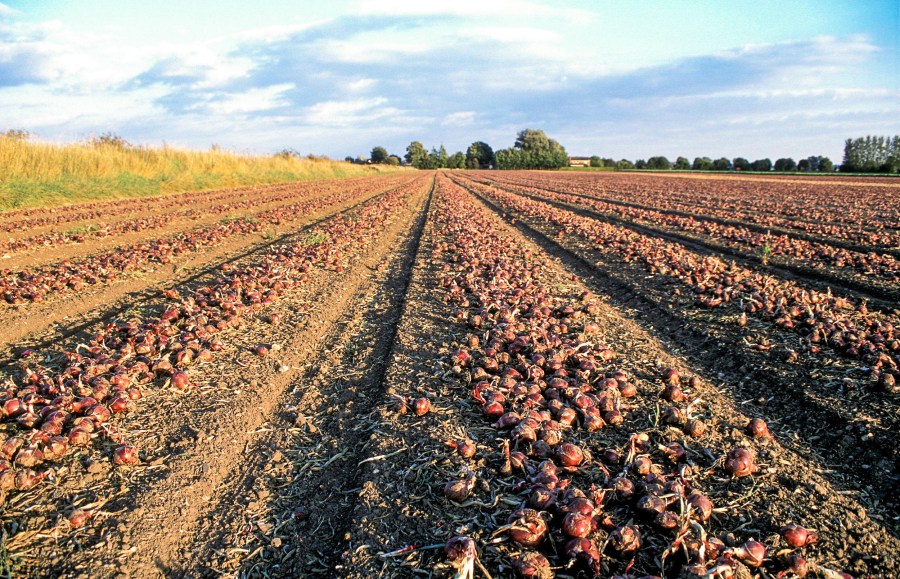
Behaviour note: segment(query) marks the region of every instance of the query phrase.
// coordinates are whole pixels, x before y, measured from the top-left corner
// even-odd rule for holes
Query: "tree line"
[[[730,159],[723,157],[714,160],[709,157],[695,157],[692,162],[687,157],[680,156],[673,162],[664,156],[654,156],[647,159],[640,159],[634,162],[626,159],[617,160],[592,156],[590,160],[590,166],[600,168],[611,168],[617,170],[635,169],[640,170],[678,170],[709,171],[745,171],[766,172],[774,170],[781,172],[799,171],[808,172],[832,172],[835,168],[833,163],[828,157],[820,156],[811,156],[796,162],[793,158],[779,158],[774,163],[768,158],[758,159],[751,162],[745,158],[741,157]]]
[[[815,155],[795,161],[792,157],[777,158],[774,162],[768,157],[751,161],[743,157],[725,158],[695,157],[692,161],[681,155],[673,162],[664,156],[654,156],[633,162],[627,159],[618,160],[596,156],[590,157],[590,167],[618,170],[661,170],[787,172],[871,172],[900,173],[900,136],[867,136],[846,140],[843,161],[838,168],[827,156]],[[347,161],[361,163],[405,164],[421,169],[455,168],[464,169],[558,169],[569,165],[569,158],[565,148],[557,141],[547,136],[543,130],[525,129],[518,132],[512,147],[494,151],[491,146],[481,140],[473,143],[465,150],[449,154],[443,145],[428,149],[419,141],[411,141],[403,156],[389,154],[385,147],[373,147],[370,159],[346,157]]]
[[[852,139],[848,138],[845,142],[843,161],[840,168],[842,172],[867,172],[896,173],[900,172],[900,136],[869,136]]]
[[[563,146],[555,140],[547,136],[543,130],[535,129],[524,129],[518,133],[514,145],[509,148],[494,151],[490,145],[482,141],[473,142],[464,153],[460,151],[449,154],[443,144],[429,150],[419,141],[412,141],[407,147],[403,159],[406,164],[421,169],[457,168],[474,169],[557,169],[568,165],[568,154]],[[399,156],[388,154],[384,147],[373,147],[370,160],[348,157],[346,161],[400,164]],[[390,161],[393,157],[397,162]]]

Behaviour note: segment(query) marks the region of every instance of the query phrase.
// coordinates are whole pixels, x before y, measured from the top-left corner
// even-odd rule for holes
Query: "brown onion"
[[[641,545],[641,535],[639,529],[636,525],[624,525],[613,530],[609,537],[609,543],[612,549],[623,555],[628,555],[638,550]]]
[[[469,497],[474,487],[476,479],[475,479],[474,475],[465,479],[452,481],[448,482],[444,488],[444,495],[450,500],[458,503],[463,502]]]
[[[580,465],[584,459],[584,454],[581,448],[574,444],[569,443],[565,443],[557,448],[556,455],[561,465],[565,467],[574,467]]]
[[[413,414],[416,416],[422,416],[426,414],[430,411],[430,403],[429,399],[424,397],[413,399],[412,404]]]
[[[548,528],[546,523],[537,511],[526,508],[517,510],[509,517],[508,522],[510,525],[509,532],[512,539],[523,546],[528,547],[536,547],[543,541],[547,533]]]
[[[549,562],[544,555],[533,551],[527,551],[513,558],[512,564],[517,574],[524,579],[552,579],[554,575]]]
[[[809,530],[792,522],[781,528],[780,532],[785,541],[792,547],[804,547],[815,543],[818,539],[818,535],[816,531]]]
[[[172,376],[171,381],[171,385],[178,390],[184,391],[189,387],[190,383],[190,379],[187,372],[181,371],[176,371]]]
[[[766,555],[766,547],[762,544],[754,540],[747,540],[742,546],[732,549],[733,554],[745,564],[752,567],[758,567],[762,565]]]
[[[138,464],[139,460],[138,454],[136,448],[128,443],[121,445],[115,450],[113,460],[116,465],[133,465]]]
[[[746,427],[746,432],[751,436],[755,438],[772,438],[765,421],[759,418],[752,418]]]
[[[75,509],[68,517],[69,522],[73,528],[79,528],[85,525],[92,515],[93,513],[91,510]]]
[[[595,542],[585,538],[574,538],[566,544],[565,553],[569,560],[574,560],[576,563],[585,567],[595,576],[599,576],[601,572],[600,564],[602,559],[602,556]]]
[[[738,447],[729,452],[725,460],[724,467],[727,472],[737,478],[748,476],[759,471],[759,467],[755,464],[753,454],[749,449],[742,447]]]
[[[571,537],[580,538],[586,537],[592,531],[592,517],[578,513],[570,512],[564,518],[562,525],[563,532]]]
[[[810,568],[809,564],[805,558],[799,553],[794,552],[789,554],[786,559],[785,563],[787,570],[796,575],[799,579],[803,579],[808,575]]]
[[[472,571],[474,563],[477,557],[477,551],[475,543],[471,538],[459,536],[450,539],[445,545],[445,553],[449,562],[458,571],[457,577],[472,577]]]

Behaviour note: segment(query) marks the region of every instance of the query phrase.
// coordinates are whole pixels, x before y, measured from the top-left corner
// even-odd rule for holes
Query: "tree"
[[[797,167],[796,162],[791,158],[780,158],[775,161],[774,167],[775,171],[780,172],[788,172],[795,171]]]
[[[708,157],[695,157],[692,166],[692,170],[713,170],[713,164],[712,160]]]
[[[398,166],[401,164],[401,160],[399,156],[393,154],[389,156],[387,160],[387,164],[393,166]]]
[[[686,158],[682,156],[678,156],[673,166],[673,169],[678,170],[690,170],[691,166],[690,161]]]
[[[830,158],[823,156],[819,157],[818,172],[834,172],[834,165]]]
[[[772,170],[772,161],[767,158],[762,159],[758,159],[751,163],[751,170],[759,172],[768,172]]]
[[[894,172],[898,167],[900,156],[900,136],[870,136],[845,140],[844,156],[840,169],[843,172]]]
[[[389,156],[388,152],[385,148],[380,146],[377,146],[372,149],[370,156],[371,162],[377,164],[385,164]]]
[[[28,140],[30,137],[30,132],[26,130],[22,129],[9,129],[0,136],[11,140],[24,141]]]
[[[428,153],[423,144],[418,141],[413,141],[406,149],[406,153],[404,157],[407,163],[410,165],[420,169],[425,168],[423,165],[427,164]]]
[[[466,156],[461,152],[456,152],[450,156],[447,162],[447,167],[453,169],[460,169],[465,168],[466,164]]]
[[[749,161],[742,157],[738,157],[732,160],[732,164],[735,171],[748,171],[751,169],[751,165]]]
[[[517,134],[516,142],[512,148],[495,152],[496,165],[500,169],[557,169],[568,165],[568,155],[564,147],[554,140],[548,137],[542,130],[526,129]]]
[[[590,167],[594,167],[596,168],[603,167],[604,165],[603,159],[596,155],[590,157]]]
[[[448,166],[448,154],[443,144],[438,148],[431,147],[432,149],[428,156],[428,164],[430,169],[445,168]]]
[[[635,168],[635,165],[629,160],[625,159],[621,159],[615,163],[616,170],[630,170]]]
[[[717,171],[726,171],[731,170],[732,166],[730,160],[724,157],[714,160],[713,163],[713,169]]]
[[[811,163],[809,158],[801,159],[797,164],[797,170],[801,172],[807,172],[811,171]]]
[[[634,165],[635,169],[641,170],[646,168],[647,166],[647,162],[643,159],[639,159],[635,161]]]
[[[495,165],[495,157],[493,149],[486,143],[479,141],[472,143],[467,149],[465,157],[465,167],[471,169],[489,168]]]
[[[656,156],[648,158],[646,167],[649,169],[660,170],[670,170],[672,167],[671,162],[664,156]]]

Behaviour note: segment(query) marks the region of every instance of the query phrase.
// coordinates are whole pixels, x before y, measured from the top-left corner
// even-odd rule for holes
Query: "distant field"
[[[386,166],[363,166],[325,159],[301,158],[292,155],[262,156],[241,155],[222,150],[192,151],[169,148],[135,147],[122,142],[57,145],[31,142],[27,140],[0,137],[0,211],[19,208],[53,206],[96,200],[141,197],[198,190],[205,190],[293,181],[303,181],[368,175],[391,170]]]

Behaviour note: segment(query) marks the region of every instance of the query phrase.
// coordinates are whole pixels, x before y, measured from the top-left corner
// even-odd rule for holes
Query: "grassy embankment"
[[[207,151],[190,151],[166,147],[156,148],[129,145],[123,141],[110,143],[95,141],[88,143],[56,145],[0,136],[0,211],[29,207],[55,206],[84,201],[140,197],[197,190],[205,190],[292,181],[301,181],[360,176],[393,169],[388,166],[368,166],[324,159],[301,158],[294,155],[255,156],[237,154],[215,148]]]

